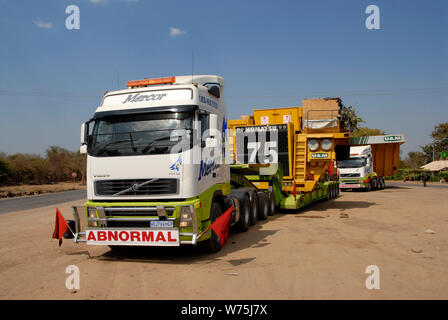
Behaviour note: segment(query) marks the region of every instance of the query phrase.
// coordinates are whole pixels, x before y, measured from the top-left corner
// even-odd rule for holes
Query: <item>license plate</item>
[[[172,220],[156,220],[154,221],[150,221],[150,227],[153,228],[173,228],[174,225]]]
[[[108,229],[86,229],[86,239],[88,245],[102,245],[149,246],[180,246],[179,229],[112,229],[106,228]]]
[[[360,188],[360,184],[341,184],[340,187],[343,188]]]

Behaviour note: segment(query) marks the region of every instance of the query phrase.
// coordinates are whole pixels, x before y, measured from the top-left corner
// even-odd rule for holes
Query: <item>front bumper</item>
[[[197,212],[200,208],[199,201],[195,199],[190,201],[163,203],[103,203],[88,201],[85,206],[78,206],[72,207],[76,228],[74,242],[83,242],[94,245],[130,245],[155,246],[196,245],[198,236],[198,221]],[[186,227],[180,227],[180,213],[182,207],[191,207],[191,223]],[[153,221],[158,223],[158,227],[150,227]],[[151,239],[154,241],[138,241],[138,239]],[[167,227],[161,227],[161,224],[167,224]],[[98,241],[98,236],[103,240],[105,241]],[[132,242],[131,234],[135,236]],[[103,239],[106,234],[107,238]],[[177,241],[169,241],[174,239]]]
[[[355,180],[351,179],[349,180],[341,180],[339,181],[339,185],[340,189],[361,189],[368,188],[368,183],[365,183],[361,180]]]

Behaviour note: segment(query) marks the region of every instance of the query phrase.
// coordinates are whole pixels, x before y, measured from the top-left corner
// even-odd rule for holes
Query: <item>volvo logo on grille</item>
[[[139,188],[139,184],[136,183],[132,185],[132,189],[133,191],[137,191]]]

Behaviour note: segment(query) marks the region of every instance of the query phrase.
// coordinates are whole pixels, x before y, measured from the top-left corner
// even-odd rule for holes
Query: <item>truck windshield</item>
[[[192,147],[193,126],[194,112],[166,112],[164,113],[154,113],[110,116],[96,120],[93,129],[92,134],[89,138],[88,151],[90,155],[99,157],[126,156],[152,154],[169,154],[173,146],[179,143],[186,143],[187,149]]]
[[[362,167],[366,165],[366,160],[363,158],[352,158],[352,159],[340,161],[338,164],[338,167],[341,168],[358,168]]]

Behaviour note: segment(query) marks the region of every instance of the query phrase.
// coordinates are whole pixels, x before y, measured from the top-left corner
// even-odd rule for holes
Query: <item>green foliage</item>
[[[402,181],[406,176],[407,181],[421,181],[423,173],[424,174],[432,181],[436,182],[440,181],[441,178],[445,178],[443,179],[448,182],[448,171],[443,171],[436,173],[434,172],[432,173],[428,171],[423,170],[405,169],[399,169],[395,175],[391,176],[385,177],[386,180],[398,180]]]
[[[404,161],[405,165],[399,167],[403,168],[408,167],[408,168],[419,169],[419,168],[427,163],[427,159],[424,153],[420,152],[416,151],[418,152],[409,152],[407,157]]]
[[[364,122],[364,121],[361,117],[357,115],[357,111],[352,106],[348,107],[342,106],[341,111],[341,128],[345,131],[351,132],[355,131],[358,127],[360,123]]]
[[[77,179],[84,182],[86,167],[86,157],[78,152],[73,152],[57,146],[52,146],[46,150],[46,158],[39,155],[25,154],[20,153],[11,155],[0,154],[0,183],[5,184],[41,184],[65,181],[71,181],[73,172],[77,173]]]
[[[371,128],[365,127],[358,127],[353,131],[351,136],[353,137],[368,136],[372,136],[383,135],[387,134],[383,131],[384,130]]]
[[[444,122],[446,123],[441,123],[436,126],[430,136],[433,138],[433,143],[425,145],[420,147],[425,155],[426,160],[427,164],[433,160],[433,153],[434,155],[434,160],[440,160],[442,151],[448,151],[448,122]]]

